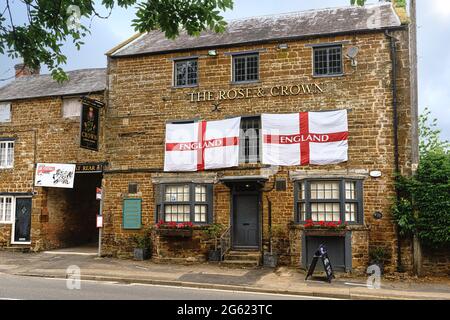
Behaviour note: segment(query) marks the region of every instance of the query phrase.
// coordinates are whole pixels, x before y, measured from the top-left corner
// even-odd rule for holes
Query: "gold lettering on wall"
[[[323,84],[315,83],[311,83],[309,84],[285,85],[272,86],[267,88],[261,87],[243,88],[226,90],[210,91],[209,90],[193,92],[188,93],[188,95],[190,102],[198,102],[215,101],[230,100],[260,98],[269,96],[274,97],[308,95],[320,94],[325,92],[325,88]]]

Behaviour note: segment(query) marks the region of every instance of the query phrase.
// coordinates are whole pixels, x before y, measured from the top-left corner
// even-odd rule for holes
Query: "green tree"
[[[350,0],[352,6],[353,5],[364,6],[367,1],[368,0]],[[405,7],[406,5],[406,0],[394,0],[395,4],[400,7]],[[386,2],[392,2],[392,0],[383,0]],[[381,3],[382,0],[380,0]]]
[[[395,184],[401,198],[393,205],[393,214],[399,226],[402,235],[416,235],[423,244],[434,247],[450,246],[450,158],[449,145],[447,141],[441,141],[439,137],[440,131],[437,126],[437,119],[430,120],[431,113],[427,108],[420,118],[419,122],[420,144],[420,162],[416,174],[412,177],[400,176]]]
[[[431,111],[427,108],[425,108],[424,113],[420,115],[419,120],[419,134],[420,136],[419,149],[421,156],[425,156],[431,152],[437,153],[441,153],[446,152],[449,148],[450,145],[448,140],[442,141],[440,138],[441,131],[437,125],[437,119],[435,118],[432,120],[430,119],[431,115]]]
[[[0,5],[0,54],[6,54],[12,58],[22,57],[25,65],[34,68],[43,65],[48,67],[55,79],[61,81],[68,78],[61,67],[68,60],[62,52],[62,48],[65,42],[71,39],[78,50],[83,44],[83,40],[89,33],[89,21],[96,17],[106,19],[110,16],[113,9],[118,7],[127,8],[135,6],[137,10],[136,17],[132,23],[137,32],[146,32],[159,29],[169,38],[174,38],[179,35],[180,30],[184,29],[190,35],[197,35],[201,32],[208,29],[218,32],[225,31],[226,23],[220,13],[233,7],[233,0],[103,0],[99,1],[87,0],[5,0],[5,5]],[[105,17],[98,13],[101,8],[109,12]],[[25,23],[19,23],[20,17],[27,15]]]

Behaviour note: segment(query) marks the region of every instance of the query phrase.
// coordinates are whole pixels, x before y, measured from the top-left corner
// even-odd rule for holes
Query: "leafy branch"
[[[137,32],[147,32],[160,29],[169,39],[177,37],[183,29],[191,36],[198,35],[203,31],[210,30],[221,32],[225,31],[226,23],[221,15],[222,11],[233,8],[233,0],[102,0],[99,5],[108,11],[107,15],[100,14],[96,8],[95,0],[21,0],[13,2],[6,0],[5,8],[0,8],[0,54],[6,54],[11,58],[22,58],[25,65],[31,68],[37,68],[41,65],[46,65],[56,80],[61,81],[67,80],[67,76],[61,67],[67,62],[67,58],[62,52],[62,46],[71,39],[78,51],[84,43],[83,39],[90,33],[90,26],[82,24],[95,18],[108,19],[115,8],[120,7],[125,9],[135,6],[137,10],[136,18],[131,22]],[[24,12],[27,20],[24,24],[17,24],[14,16],[14,12]],[[78,10],[79,16],[74,17],[74,5]],[[75,29],[71,24],[75,18],[78,23]],[[12,3],[17,7],[12,10]]]

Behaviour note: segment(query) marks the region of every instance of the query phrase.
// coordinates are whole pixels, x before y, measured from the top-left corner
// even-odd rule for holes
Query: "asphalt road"
[[[316,300],[321,298],[286,295],[280,295],[229,291],[165,286],[137,284],[125,284],[113,282],[85,281],[80,281],[80,289],[68,289],[66,279],[59,279],[17,276],[0,274],[0,300],[13,300],[17,299],[22,300]],[[69,280],[69,287],[78,284]]]

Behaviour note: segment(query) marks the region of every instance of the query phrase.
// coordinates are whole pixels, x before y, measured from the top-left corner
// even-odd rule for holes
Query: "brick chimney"
[[[15,65],[15,77],[16,79],[24,76],[39,75],[40,73],[40,67],[34,69],[27,66],[24,63],[20,63]]]

